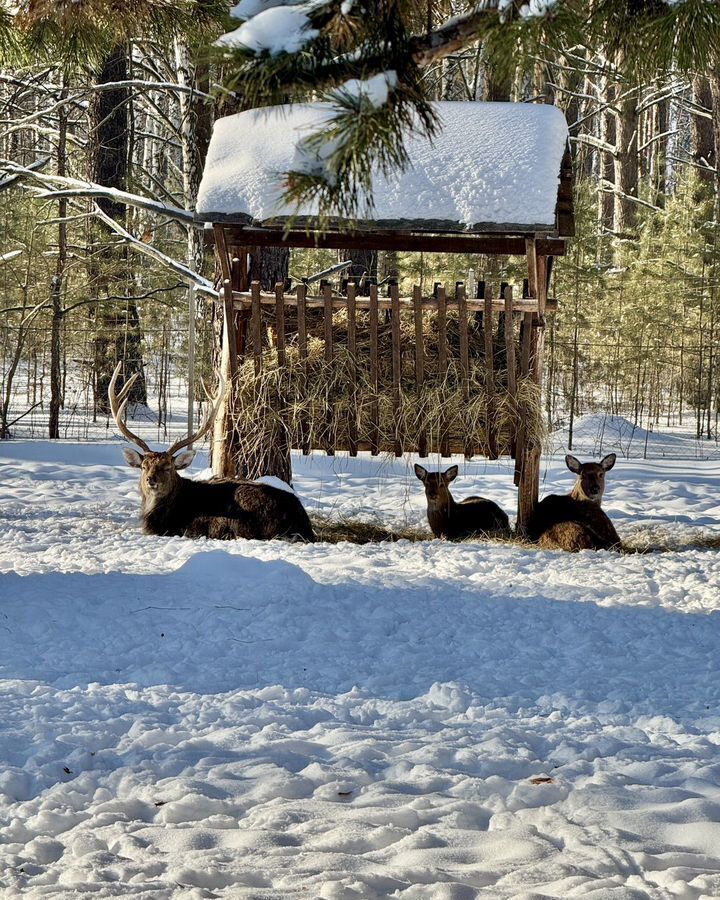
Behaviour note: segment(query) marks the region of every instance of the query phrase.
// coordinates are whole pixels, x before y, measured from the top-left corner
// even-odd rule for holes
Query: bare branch
[[[61,190],[51,189],[43,192],[39,195],[44,199],[58,199],[70,197],[103,197],[130,206],[139,208],[165,216],[196,228],[192,211],[169,205],[153,199],[113,188],[106,187],[90,182],[64,176],[39,174],[28,167],[22,166],[10,161],[0,160],[0,171],[4,170],[13,178],[47,185],[55,185],[65,188]],[[7,181],[1,181],[0,185],[5,185]]]
[[[145,243],[132,235],[117,222],[105,214],[95,203],[94,208],[94,214],[127,242],[140,252],[158,261],[184,279],[193,283],[198,289],[215,298],[219,296],[212,284],[202,276],[153,247]]]

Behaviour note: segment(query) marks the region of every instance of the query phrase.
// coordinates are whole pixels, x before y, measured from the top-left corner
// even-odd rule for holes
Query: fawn
[[[424,483],[427,502],[427,515],[431,530],[436,537],[458,540],[475,535],[497,535],[509,532],[509,521],[504,511],[493,501],[479,497],[470,497],[458,502],[453,499],[448,486],[458,476],[458,465],[452,466],[444,472],[431,473],[417,463],[414,467],[415,474]]]

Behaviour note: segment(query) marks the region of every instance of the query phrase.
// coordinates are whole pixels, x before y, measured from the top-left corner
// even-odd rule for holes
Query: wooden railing
[[[299,449],[348,450],[352,456],[362,450],[395,452],[417,451],[422,457],[437,451],[443,456],[462,451],[468,457],[480,452],[494,459],[503,452],[514,456],[520,425],[510,434],[495,427],[499,405],[518,405],[518,418],[527,417],[528,409],[520,409],[517,385],[527,383],[531,369],[532,330],[545,323],[534,298],[514,299],[512,287],[506,287],[503,298],[494,298],[488,287],[484,299],[468,298],[461,283],[451,298],[441,286],[433,297],[423,296],[417,286],[410,297],[401,297],[397,286],[390,286],[388,297],[380,297],[377,286],[371,286],[369,296],[358,296],[356,287],[350,283],[346,297],[337,296],[325,285],[319,295],[310,295],[302,283],[291,294],[279,283],[274,293],[264,292],[256,281],[249,291],[231,291],[225,282],[223,304],[235,310],[235,327],[240,351],[239,366],[252,359],[256,378],[269,366],[288,367],[288,347],[292,345],[294,364],[302,375],[302,383],[294,384],[292,390],[301,393],[313,368],[307,345],[311,336],[323,341],[322,355],[325,366],[332,366],[342,351],[344,370],[358,398],[361,392],[370,417],[364,416],[366,433],[361,433],[360,416],[350,416],[342,430],[343,438],[316,448],[300,438],[290,435]],[[410,394],[420,409],[423,396],[441,383],[467,404],[482,399],[485,404],[484,437],[460,432],[457,417],[451,422],[444,409],[438,410],[439,426],[429,433],[422,427],[416,435],[381,427],[381,404],[387,421],[388,401],[398,422]],[[426,313],[434,313],[432,358],[426,351]],[[338,346],[336,311],[347,310],[342,329],[343,347]],[[324,414],[328,424],[333,414],[331,397]],[[286,407],[294,398],[280,398],[278,404]],[[547,300],[545,311],[552,311],[557,304]],[[408,342],[407,334],[414,328],[414,340]],[[324,433],[338,434],[330,425]],[[404,322],[405,341],[400,340]]]

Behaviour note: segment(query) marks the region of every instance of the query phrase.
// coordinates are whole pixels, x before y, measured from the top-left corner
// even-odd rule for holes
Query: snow
[[[311,23],[306,11],[293,6],[275,6],[258,13],[233,31],[223,35],[215,41],[215,46],[233,49],[242,48],[257,54],[267,53],[272,56],[284,53],[295,53],[318,36],[319,30],[311,28]]]
[[[280,6],[288,6],[301,5],[305,0],[241,0],[230,10],[229,15],[233,18],[242,20],[246,20],[268,9]]]
[[[720,535],[720,462],[620,459],[608,480],[605,507],[625,539],[648,527],[680,535],[687,549],[656,554],[554,553],[508,544],[423,542],[362,545],[192,541],[141,535],[136,474],[122,463],[120,440],[61,443],[16,440],[0,444],[0,894],[5,898],[83,897],[200,898],[401,898],[405,900],[566,897],[713,898],[720,895],[719,749],[720,554],[689,543],[700,530]],[[425,526],[424,494],[408,459],[349,458],[295,457],[295,488],[311,512]],[[513,510],[512,462],[458,461],[457,498],[481,492]],[[569,490],[572,479],[559,455],[544,465],[542,492]]]
[[[443,126],[433,142],[417,133],[408,137],[409,169],[386,177],[377,172],[373,181],[374,208],[368,215],[373,220],[386,223],[442,223],[444,228],[472,227],[482,224],[554,228],[560,168],[568,137],[567,125],[560,109],[542,104],[439,102],[434,105]],[[309,135],[321,131],[337,110],[330,104],[315,103],[250,110],[220,119],[215,123],[197,203],[197,214],[208,221],[227,214],[261,222],[276,217],[318,214],[314,204],[291,206],[282,201],[285,173],[302,166]]]
[[[338,93],[345,93],[353,97],[367,102],[377,108],[383,106],[387,101],[390,93],[397,86],[397,73],[392,70],[374,75],[367,79],[349,79],[338,88]]]
[[[705,437],[697,438],[694,428],[694,413],[685,413],[685,427],[675,422],[670,424],[645,420],[644,426],[623,416],[604,413],[590,413],[576,417],[573,424],[572,447],[569,446],[569,423],[553,434],[551,444],[556,452],[576,451],[600,458],[607,452],[615,452],[626,458],[640,458],[688,460],[713,458],[720,461],[720,445],[716,439],[709,440]]]

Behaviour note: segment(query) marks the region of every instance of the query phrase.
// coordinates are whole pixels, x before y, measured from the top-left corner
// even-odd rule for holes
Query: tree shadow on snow
[[[284,691],[306,688],[326,695],[350,691],[355,686],[374,698],[407,699],[426,694],[435,683],[458,682],[479,703],[501,703],[512,712],[553,694],[579,705],[604,704],[606,709],[635,709],[638,713],[686,718],[717,708],[720,685],[715,675],[720,646],[720,615],[678,613],[662,608],[599,605],[603,597],[559,600],[542,594],[519,573],[513,584],[474,580],[465,586],[425,577],[418,586],[387,587],[353,581],[333,584],[319,583],[298,567],[282,560],[264,561],[218,551],[198,552],[176,572],[163,575],[99,574],[0,575],[0,679],[46,682],[59,690],[98,684],[171,685],[179,691],[206,693],[256,691],[278,685]]]

